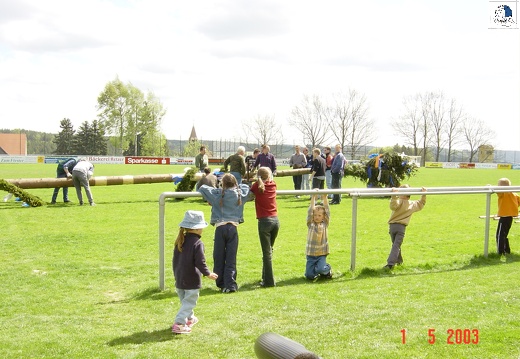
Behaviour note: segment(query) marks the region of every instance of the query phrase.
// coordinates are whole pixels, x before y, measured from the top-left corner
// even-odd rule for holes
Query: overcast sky
[[[241,123],[260,115],[272,115],[283,125],[284,137],[293,143],[300,143],[303,137],[287,124],[292,109],[301,103],[303,96],[316,94],[326,98],[337,92],[351,88],[365,94],[370,106],[369,116],[378,124],[378,139],[373,145],[384,146],[404,142],[392,134],[390,123],[403,112],[403,97],[426,91],[442,91],[462,104],[469,115],[487,123],[498,134],[493,144],[498,149],[520,151],[520,29],[491,29],[490,16],[499,3],[479,0],[375,0],[371,1],[329,0],[224,0],[220,1],[116,0],[0,0],[0,128],[18,128],[58,133],[60,119],[70,118],[76,129],[82,122],[96,119],[97,97],[107,83],[118,76],[125,83],[130,82],[144,92],[153,91],[167,109],[162,128],[168,139],[187,139],[194,124],[199,139],[242,139]],[[517,3],[505,1],[516,11]]]

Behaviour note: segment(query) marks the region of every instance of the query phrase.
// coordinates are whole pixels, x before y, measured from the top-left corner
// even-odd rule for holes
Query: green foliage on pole
[[[0,179],[0,189],[12,194],[16,197],[18,197],[26,203],[33,207],[37,207],[41,206],[45,204],[39,197],[35,196],[12,184],[8,182],[3,179]]]
[[[399,187],[403,180],[415,175],[418,169],[415,163],[410,163],[407,157],[396,153],[388,153],[388,152],[374,157],[363,163],[348,164],[345,168],[345,176],[350,176],[363,182],[369,187],[377,188],[384,187]]]
[[[189,192],[193,191],[194,186],[195,187],[196,183],[193,179],[195,175],[196,171],[196,167],[193,167],[188,170],[184,175],[181,181],[177,186],[176,188],[176,192]],[[184,199],[182,198],[176,198],[179,199]]]

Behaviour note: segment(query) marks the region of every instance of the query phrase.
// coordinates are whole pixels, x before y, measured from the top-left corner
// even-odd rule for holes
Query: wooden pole
[[[138,184],[145,184],[156,183],[173,182],[175,178],[184,176],[184,174],[153,174],[149,175],[144,175],[106,176],[99,176],[90,178],[89,183],[92,186],[108,186],[115,185]],[[29,178],[25,179],[6,179],[6,181],[24,189],[47,188],[68,187],[72,187],[73,185],[72,179],[66,178]],[[201,177],[201,173],[196,173],[193,179],[198,181]]]
[[[138,184],[147,184],[156,183],[173,182],[176,177],[182,178],[185,174],[152,174],[148,175],[139,175],[109,176],[102,176],[92,177],[89,181],[90,186],[108,186],[115,185]],[[72,179],[68,178],[21,178],[19,179],[6,179],[6,181],[24,189],[48,188],[67,187],[73,187]],[[310,169],[305,168],[303,169],[297,169],[281,170],[276,173],[276,177],[292,176],[297,175],[301,175],[306,173],[310,173]],[[196,173],[192,181],[199,181],[202,177],[202,173]]]

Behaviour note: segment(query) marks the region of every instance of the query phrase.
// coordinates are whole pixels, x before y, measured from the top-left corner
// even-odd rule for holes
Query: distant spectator
[[[305,146],[302,150],[302,151],[306,158],[307,163],[305,167],[306,168],[311,168],[313,163],[313,158],[312,154],[309,154],[309,150]],[[302,184],[301,189],[304,190],[309,190],[310,188],[310,173],[308,174],[306,173],[302,175]]]
[[[244,157],[245,151],[244,146],[239,146],[236,153],[230,156],[225,160],[224,165],[224,171],[227,172],[229,166],[229,171],[236,179],[238,184],[242,184],[242,176],[245,176],[246,172],[246,166]]]
[[[201,185],[206,185],[210,187],[217,188],[218,184],[218,180],[217,176],[212,173],[211,172],[211,168],[207,167],[205,167],[203,177],[197,182],[196,186],[196,190],[198,190]]]
[[[335,147],[335,153],[332,164],[331,169],[332,180],[331,189],[340,189],[341,187],[342,179],[344,174],[344,170],[346,162],[346,160],[342,152],[341,145],[337,144]],[[341,194],[334,194],[331,204],[340,204],[341,200]]]
[[[248,181],[253,177],[255,173],[254,166],[257,157],[260,152],[259,148],[255,148],[252,154],[253,155],[250,155],[246,156],[245,160],[246,166],[246,177]]]
[[[276,172],[277,168],[275,157],[270,152],[270,148],[268,145],[264,144],[262,147],[262,153],[259,154],[255,162],[254,166],[255,168],[264,167],[269,167],[274,176],[276,176]]]
[[[200,171],[198,172],[203,172],[205,167],[208,167],[209,163],[208,157],[206,153],[206,148],[205,146],[201,146],[199,150],[199,154],[195,157],[195,167]]]
[[[326,164],[325,160],[321,155],[321,150],[318,148],[314,148],[313,151],[313,165],[312,165],[310,178],[312,182],[312,189],[324,189],[325,173]]]
[[[294,169],[299,169],[303,168],[307,165],[307,161],[305,155],[300,152],[300,146],[296,144],[295,148],[295,152],[290,158],[289,162],[289,166],[293,168]],[[302,185],[302,174],[298,174],[300,175],[292,175],[293,179],[294,189],[296,190],[300,190]],[[295,197],[299,198],[299,196]]]
[[[327,147],[324,147],[322,156],[325,160],[326,165],[325,172],[325,183],[327,188],[330,189],[332,188],[332,174],[331,169],[333,158],[330,147],[326,146]],[[327,197],[331,200],[332,196],[330,193]]]

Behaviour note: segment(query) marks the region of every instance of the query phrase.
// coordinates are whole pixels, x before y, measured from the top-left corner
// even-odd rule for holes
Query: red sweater
[[[270,181],[265,183],[265,189],[262,193],[258,187],[258,182],[256,182],[252,185],[251,190],[255,196],[256,218],[263,218],[277,216],[276,189],[276,184],[274,181]]]

